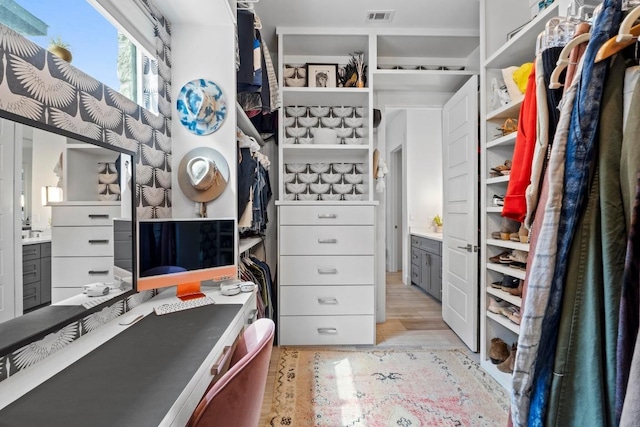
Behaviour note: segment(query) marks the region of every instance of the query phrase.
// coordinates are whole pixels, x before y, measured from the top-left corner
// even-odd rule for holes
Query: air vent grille
[[[394,10],[386,10],[384,11],[368,11],[366,21],[369,22],[392,22],[395,12]]]

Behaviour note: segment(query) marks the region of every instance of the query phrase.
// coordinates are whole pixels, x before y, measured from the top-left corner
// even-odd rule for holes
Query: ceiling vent
[[[387,10],[385,11],[368,11],[367,14],[366,22],[391,22],[395,14],[395,10]]]

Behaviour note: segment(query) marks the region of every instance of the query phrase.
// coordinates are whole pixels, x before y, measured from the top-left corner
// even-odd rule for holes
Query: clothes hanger
[[[596,63],[612,56],[638,40],[638,36],[640,36],[640,24],[632,26],[635,21],[640,17],[640,5],[632,9],[624,18],[619,28],[618,34],[605,42],[598,51],[595,58]]]
[[[561,52],[558,60],[557,65],[554,69],[550,77],[549,89],[558,89],[564,85],[558,81],[562,72],[570,63],[569,56],[574,47],[575,47],[582,43],[590,41],[590,33],[584,33],[586,34],[581,34],[573,38],[570,42],[566,44]]]

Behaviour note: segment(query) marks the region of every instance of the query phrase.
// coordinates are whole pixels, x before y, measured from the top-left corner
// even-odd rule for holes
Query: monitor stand
[[[205,294],[201,292],[201,282],[197,281],[199,282],[194,282],[183,284],[178,285],[177,288],[176,295],[180,300],[185,301],[205,297]]]

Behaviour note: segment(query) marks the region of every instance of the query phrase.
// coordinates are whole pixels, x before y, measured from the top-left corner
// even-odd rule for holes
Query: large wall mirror
[[[170,25],[150,0],[134,0],[135,6],[145,14],[146,23],[136,22],[135,27],[153,28],[156,62],[145,63],[150,78],[143,80],[144,97],[157,101],[157,110],[143,107],[48,52],[5,26],[0,25],[0,101],[0,173],[14,173],[8,179],[0,178],[0,245],[5,245],[12,255],[7,265],[3,254],[0,275],[0,366],[13,368],[0,369],[0,381],[37,362],[86,333],[96,329],[150,297],[152,293],[129,290],[129,270],[134,270],[133,255],[135,219],[171,217],[171,105],[170,90],[171,70]],[[83,292],[84,284],[99,282],[111,283],[118,289],[123,280],[125,289],[110,290],[107,299],[92,297],[96,305],[91,306]],[[37,348],[37,356],[22,357],[23,349]],[[101,7],[123,3],[109,0],[99,0]],[[61,341],[51,344],[51,336],[60,337]],[[134,16],[125,11],[118,16]]]
[[[79,136],[71,137],[68,133],[35,123],[22,123],[12,118],[0,118],[0,150],[10,158],[23,160],[12,165],[4,164],[0,172],[1,194],[13,194],[17,207],[13,216],[0,219],[1,235],[14,237],[1,241],[2,249],[14,252],[13,292],[4,292],[5,297],[12,294],[18,302],[22,294],[22,308],[17,301],[15,308],[15,318],[0,322],[0,349],[18,346],[31,335],[41,333],[43,319],[48,319],[49,327],[55,329],[55,324],[109,305],[111,300],[124,297],[134,292],[135,220],[135,175],[136,153]],[[85,286],[98,283],[104,284],[110,289],[99,293],[86,292]],[[6,268],[3,274],[11,274]],[[11,286],[8,280],[3,286]]]

